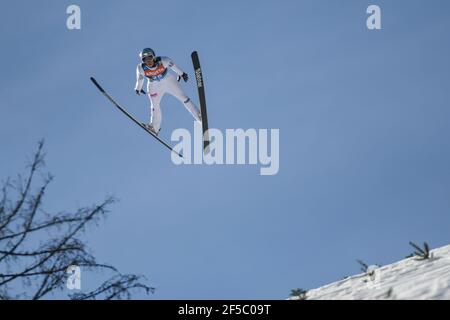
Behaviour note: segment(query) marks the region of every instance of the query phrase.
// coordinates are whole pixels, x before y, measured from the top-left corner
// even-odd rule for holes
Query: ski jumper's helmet
[[[155,53],[153,49],[149,48],[145,48],[139,53],[139,57],[140,57],[142,61],[147,57],[155,57]]]

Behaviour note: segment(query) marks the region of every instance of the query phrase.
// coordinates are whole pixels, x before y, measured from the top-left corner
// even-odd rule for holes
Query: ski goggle
[[[154,59],[154,55],[153,55],[149,53],[148,54],[144,54],[142,58],[143,62],[144,61],[148,59],[154,60],[152,59]]]

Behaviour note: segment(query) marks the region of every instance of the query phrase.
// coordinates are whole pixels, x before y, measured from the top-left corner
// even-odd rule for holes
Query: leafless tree
[[[0,194],[0,299],[34,299],[51,298],[52,294],[66,290],[68,276],[66,272],[69,266],[79,266],[84,273],[99,270],[111,277],[96,289],[89,292],[79,292],[68,294],[70,299],[129,299],[137,291],[142,291],[148,294],[153,293],[154,289],[142,283],[146,277],[129,274],[121,274],[117,269],[110,265],[98,263],[81,238],[87,227],[93,224],[98,225],[99,221],[107,215],[108,209],[116,200],[112,197],[108,197],[100,204],[79,209],[74,212],[62,212],[51,214],[44,211],[43,206],[43,201],[47,188],[52,180],[52,176],[43,170],[45,166],[43,149],[44,143],[41,141],[30,163],[26,177],[19,176],[14,180],[8,179],[2,183]]]

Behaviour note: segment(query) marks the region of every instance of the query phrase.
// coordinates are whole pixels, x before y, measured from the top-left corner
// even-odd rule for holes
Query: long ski
[[[197,51],[193,51],[191,55],[192,60],[194,68],[197,85],[201,112],[202,120],[203,142],[203,147],[206,155],[209,151],[209,145],[210,143],[208,131],[208,124],[206,104],[204,81],[200,64],[199,57]]]
[[[173,148],[164,141],[157,136],[152,132],[150,131],[143,125],[134,117],[117,103],[100,85],[96,80],[95,78],[91,77],[90,78],[90,79],[93,83],[104,96],[116,107],[130,119],[149,134],[166,147],[171,151],[178,155],[179,157],[183,157],[181,153],[176,152]]]

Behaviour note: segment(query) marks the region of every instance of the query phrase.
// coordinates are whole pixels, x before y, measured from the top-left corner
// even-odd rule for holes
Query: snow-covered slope
[[[380,267],[374,271],[371,275],[365,274],[356,275],[334,283],[315,289],[309,290],[306,295],[307,299],[377,299],[450,299],[450,245],[431,250],[432,258],[425,260],[419,260],[415,257],[406,259],[390,265]]]

